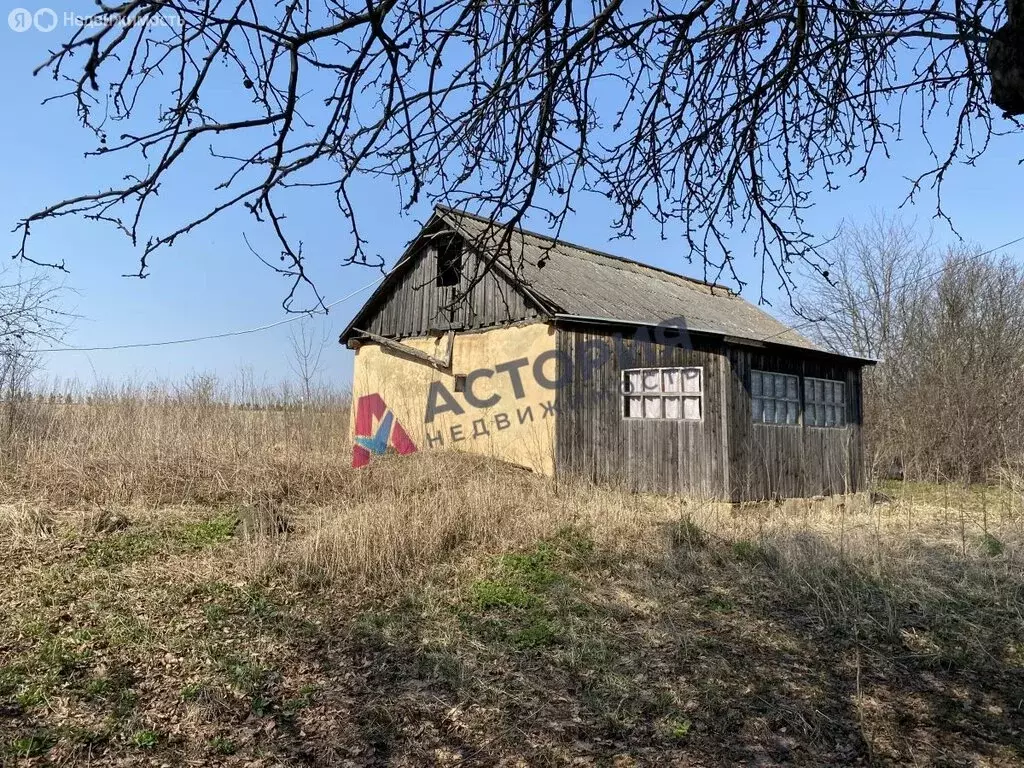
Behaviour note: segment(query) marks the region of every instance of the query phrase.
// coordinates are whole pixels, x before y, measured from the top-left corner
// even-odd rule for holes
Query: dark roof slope
[[[581,318],[642,324],[652,324],[682,318],[689,330],[820,351],[825,351],[759,308],[725,288],[517,228],[511,235],[510,249],[497,261],[505,270],[512,270],[531,292],[560,314]],[[486,256],[488,243],[497,244],[502,231],[487,220],[462,211],[438,207],[437,212],[450,226]]]

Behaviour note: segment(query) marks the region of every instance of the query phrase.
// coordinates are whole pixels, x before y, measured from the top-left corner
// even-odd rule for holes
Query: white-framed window
[[[795,425],[799,423],[800,400],[799,393],[799,380],[797,376],[785,374],[753,370],[751,376],[752,417],[755,423]]]
[[[626,369],[621,372],[622,417],[634,419],[702,420],[703,369],[699,367],[667,367],[663,368],[644,368]]]
[[[805,377],[805,423],[810,426],[829,427],[842,427],[846,425],[846,413],[845,384],[841,381]]]

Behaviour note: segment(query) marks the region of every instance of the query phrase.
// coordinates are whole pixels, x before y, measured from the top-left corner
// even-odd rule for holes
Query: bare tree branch
[[[1024,51],[1017,18],[997,0],[952,3],[840,0],[752,3],[735,0],[541,2],[502,3],[479,0],[325,0],[264,4],[249,0],[133,0],[107,5],[48,56],[40,68],[69,87],[59,98],[74,103],[80,123],[97,133],[99,154],[135,153],[146,169],[101,190],[71,197],[23,218],[18,256],[32,261],[27,241],[34,224],[70,214],[112,224],[142,248],[137,277],[147,276],[153,255],[227,210],[242,206],[272,234],[280,251],[275,269],[292,282],[284,303],[289,310],[303,286],[322,307],[302,247],[283,213],[297,190],[330,190],[353,239],[344,263],[383,266],[383,260],[366,252],[351,184],[361,176],[399,187],[407,211],[425,198],[490,216],[513,227],[531,213],[543,215],[558,232],[580,194],[604,195],[619,212],[612,225],[619,236],[631,236],[640,216],[655,222],[666,237],[679,227],[685,256],[702,263],[706,279],[739,281],[731,235],[743,228],[762,260],[761,295],[768,280],[788,290],[796,263],[821,273],[828,265],[802,218],[816,189],[835,189],[849,174],[863,180],[873,159],[916,123],[929,141],[934,162],[913,181],[908,194],[933,190],[937,216],[944,216],[940,189],[950,167],[977,159],[997,128],[988,95],[991,67],[998,106],[1009,113],[1024,112],[1024,84],[1014,73]],[[145,212],[185,156],[201,147],[225,169],[216,204],[162,233],[145,228]]]

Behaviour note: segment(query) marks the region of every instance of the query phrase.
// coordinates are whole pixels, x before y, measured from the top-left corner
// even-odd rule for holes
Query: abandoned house
[[[861,372],[872,361],[828,352],[726,288],[530,232],[493,226],[486,219],[440,206],[340,337],[355,353],[352,430],[354,466],[364,465],[376,454],[448,447],[480,452],[548,474],[578,475],[643,491],[691,494],[734,501],[855,492],[865,487],[865,462],[862,438]]]

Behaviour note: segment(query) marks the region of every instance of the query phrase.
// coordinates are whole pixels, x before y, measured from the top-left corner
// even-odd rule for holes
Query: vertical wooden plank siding
[[[437,287],[437,252],[433,246],[426,246],[410,256],[410,263],[363,322],[364,329],[385,337],[398,338],[426,336],[430,328],[445,326],[451,321],[464,330],[478,329],[538,318],[539,314],[525,296],[494,271],[486,272],[469,291],[467,298],[451,308],[456,292],[456,287]],[[460,288],[468,289],[478,263],[474,255],[468,251],[464,252]]]
[[[559,473],[576,474],[639,491],[692,494],[738,501],[856,492],[866,487],[861,424],[861,370],[857,364],[830,358],[734,346],[694,337],[689,349],[633,337],[634,331],[613,331],[578,325],[560,326],[556,334],[564,386],[559,390],[555,464]],[[751,369],[799,375],[802,395],[804,376],[845,381],[847,427],[806,427],[802,412],[799,425],[754,424],[751,414],[750,379]],[[701,421],[629,419],[622,418],[621,371],[631,367],[699,366],[703,368],[703,417]],[[612,351],[612,358],[598,367],[592,363],[596,344]]]
[[[730,498],[735,501],[837,494],[863,490],[865,486],[861,391],[861,369],[857,364],[829,358],[804,356],[797,351],[786,353],[730,345],[728,350],[731,372],[729,384],[729,420]],[[805,376],[843,381],[846,389],[846,426],[841,428],[807,426],[804,422],[803,409],[797,426],[753,423],[750,390],[752,369],[800,376],[801,399],[804,394]]]
[[[563,386],[559,391],[556,442],[556,465],[559,472],[583,476],[638,491],[692,494],[719,498],[726,494],[726,420],[722,419],[724,352],[710,344],[697,342],[690,349],[633,337],[634,331],[623,331],[617,339],[614,331],[559,327],[557,341]],[[699,366],[703,368],[703,416],[700,421],[623,419],[620,386],[622,369],[636,367],[670,367]],[[611,350],[611,358],[600,365],[593,364],[598,349]]]

